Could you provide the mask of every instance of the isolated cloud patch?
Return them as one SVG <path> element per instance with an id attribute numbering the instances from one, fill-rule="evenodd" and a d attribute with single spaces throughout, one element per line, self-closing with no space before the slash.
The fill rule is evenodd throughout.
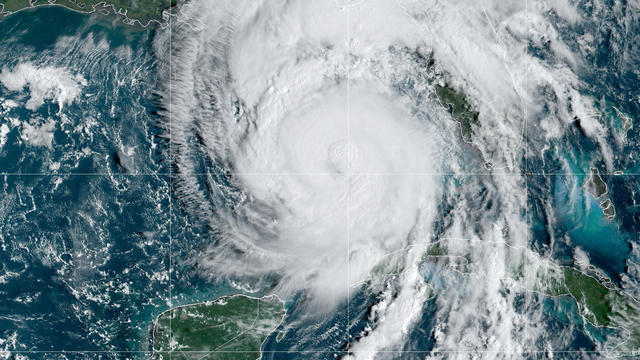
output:
<path id="1" fill-rule="evenodd" d="M 58 105 L 61 111 L 65 105 L 71 104 L 80 94 L 83 88 L 87 83 L 84 77 L 79 74 L 75 75 L 63 68 L 51 66 L 38 67 L 29 62 L 19 64 L 12 69 L 4 67 L 0 73 L 0 83 L 10 91 L 21 91 L 25 88 L 28 89 L 30 96 L 26 103 L 26 108 L 32 110 L 36 110 L 43 105 L 46 98 L 55 101 Z"/>

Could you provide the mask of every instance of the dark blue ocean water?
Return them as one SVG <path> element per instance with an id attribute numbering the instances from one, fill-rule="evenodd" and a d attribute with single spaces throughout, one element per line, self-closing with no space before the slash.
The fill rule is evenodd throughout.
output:
<path id="1" fill-rule="evenodd" d="M 0 124 L 10 128 L 0 154 L 0 337 L 3 341 L 0 350 L 11 350 L 29 358 L 55 359 L 64 357 L 95 358 L 99 355 L 114 358 L 136 357 L 149 349 L 150 331 L 154 317 L 167 306 L 168 295 L 169 229 L 169 182 L 165 152 L 166 144 L 155 125 L 153 100 L 154 62 L 149 49 L 153 31 L 116 26 L 107 20 L 76 13 L 57 7 L 22 12 L 0 21 L 0 67 L 9 71 L 21 63 L 30 63 L 37 68 L 50 67 L 63 68 L 86 79 L 81 95 L 61 110 L 51 98 L 35 111 L 19 106 L 2 110 Z M 53 122 L 51 146 L 33 144 L 23 138 L 28 124 L 36 126 L 46 122 Z M 28 91 L 11 91 L 0 85 L 0 98 L 24 105 Z M 39 353 L 30 351 L 97 351 L 106 353 Z M 134 351 L 127 356 L 112 351 Z"/>

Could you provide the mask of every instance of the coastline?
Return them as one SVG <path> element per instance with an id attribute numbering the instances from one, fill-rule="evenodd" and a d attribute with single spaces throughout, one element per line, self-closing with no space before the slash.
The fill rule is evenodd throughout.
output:
<path id="1" fill-rule="evenodd" d="M 282 324 L 288 313 L 287 309 L 285 305 L 285 301 L 275 294 L 271 294 L 258 297 L 248 295 L 239 293 L 241 294 L 233 294 L 220 296 L 212 300 L 208 300 L 175 306 L 165 310 L 156 316 L 153 322 L 151 333 L 151 349 L 152 357 L 157 353 L 155 346 L 156 329 L 157 329 L 159 319 L 165 314 L 172 312 L 178 309 L 204 305 L 210 305 L 222 300 L 239 297 L 262 301 L 265 301 L 270 298 L 274 298 L 282 304 L 283 313 L 279 322 L 264 339 L 261 343 L 259 351 L 260 355 L 258 359 L 262 359 L 262 348 L 267 340 Z"/>
<path id="2" fill-rule="evenodd" d="M 36 4 L 30 3 L 30 5 L 14 11 L 5 11 L 5 4 L 0 3 L 0 21 L 5 18 L 23 11 L 37 9 L 43 7 L 60 7 L 82 14 L 89 15 L 97 12 L 104 16 L 110 16 L 114 15 L 119 18 L 121 18 L 123 23 L 130 26 L 146 29 L 152 25 L 157 25 L 164 29 L 168 26 L 169 12 L 170 6 L 162 10 L 162 20 L 156 19 L 150 19 L 144 25 L 139 19 L 127 17 L 127 9 L 116 10 L 115 4 L 109 4 L 105 1 L 100 1 L 86 10 L 74 8 L 62 3 L 48 3 Z M 100 11 L 101 10 L 109 11 L 108 15 Z"/>

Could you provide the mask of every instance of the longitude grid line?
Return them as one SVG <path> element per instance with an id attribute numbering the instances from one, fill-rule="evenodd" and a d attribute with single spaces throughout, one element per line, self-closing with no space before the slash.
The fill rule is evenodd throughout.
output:
<path id="1" fill-rule="evenodd" d="M 351 151 L 350 140 L 351 136 L 350 119 L 351 104 L 350 102 L 351 80 L 350 76 L 351 54 L 350 14 L 350 5 L 347 1 L 346 6 L 346 28 L 347 54 L 346 58 L 347 66 L 346 70 L 347 84 L 347 135 L 346 139 L 347 151 L 346 153 L 347 157 L 347 178 L 347 204 L 346 209 L 347 225 L 347 277 L 346 281 L 347 291 L 347 321 L 346 326 L 347 350 L 350 350 L 350 298 L 351 294 L 350 273 L 350 248 L 351 236 L 350 221 L 351 185 L 351 177 L 350 173 L 351 169 Z"/>
<path id="2" fill-rule="evenodd" d="M 528 25 L 528 18 L 529 14 L 528 9 L 528 0 L 525 0 L 525 75 L 525 81 L 523 115 L 524 130 L 523 130 L 525 153 L 524 163 L 525 197 L 525 235 L 524 258 L 525 289 L 529 284 L 529 272 L 528 265 L 529 261 L 527 248 L 530 240 L 529 227 L 529 216 L 528 212 L 529 202 L 529 192 L 528 183 L 529 179 L 528 172 L 528 128 L 527 124 L 528 110 Z M 531 305 L 530 300 L 531 293 L 525 297 L 525 339 L 522 348 L 526 347 L 529 340 L 529 320 L 526 313 Z"/>
<path id="3" fill-rule="evenodd" d="M 172 257 L 172 219 L 173 215 L 172 206 L 172 178 L 173 180 L 172 171 L 173 163 L 172 140 L 172 50 L 173 52 L 172 43 L 172 27 L 171 4 L 172 0 L 167 0 L 169 3 L 169 113 L 169 191 L 169 275 L 169 307 L 173 308 L 172 287 L 173 266 Z M 174 337 L 172 325 L 172 316 L 169 316 L 169 360 L 172 360 L 171 344 L 173 344 L 173 337 Z"/>

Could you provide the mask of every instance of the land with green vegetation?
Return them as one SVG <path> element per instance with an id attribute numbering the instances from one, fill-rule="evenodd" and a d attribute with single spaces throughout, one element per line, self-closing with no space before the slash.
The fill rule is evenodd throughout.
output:
<path id="1" fill-rule="evenodd" d="M 402 51 L 408 53 L 410 58 L 418 69 L 421 69 L 417 72 L 421 75 L 421 80 L 435 85 L 435 96 L 440 103 L 446 108 L 454 120 L 459 123 L 461 131 L 461 136 L 465 142 L 471 143 L 474 127 L 480 127 L 479 114 L 474 108 L 466 94 L 453 86 L 446 79 L 450 78 L 449 74 L 443 73 L 441 69 L 438 69 L 433 53 L 424 53 L 418 50 L 407 48 L 402 48 Z"/>
<path id="2" fill-rule="evenodd" d="M 551 271 L 547 270 L 543 275 L 537 277 L 535 290 L 545 295 L 552 296 L 572 296 L 577 303 L 580 313 L 587 321 L 596 326 L 623 329 L 628 338 L 617 346 L 618 350 L 640 352 L 640 301 L 618 289 L 600 274 L 586 274 L 581 271 L 568 267 L 561 267 Z"/>
<path id="3" fill-rule="evenodd" d="M 104 14 L 111 12 L 125 17 L 125 23 L 132 24 L 139 22 L 140 25 L 146 26 L 153 21 L 163 24 L 163 11 L 175 5 L 175 0 L 138 0 L 134 1 L 120 0 L 51 0 L 47 1 L 43 0 L 0 0 L 0 15 L 7 16 L 19 11 L 26 9 L 44 6 L 62 6 L 75 11 L 86 13 L 91 13 L 95 11 L 99 11 Z"/>
<path id="4" fill-rule="evenodd" d="M 430 245 L 425 254 L 425 257 L 429 257 L 429 256 L 433 257 L 442 256 L 447 256 L 448 252 L 446 248 L 439 242 L 435 242 L 437 243 Z"/>
<path id="5" fill-rule="evenodd" d="M 436 85 L 436 94 L 440 100 L 447 108 L 454 120 L 460 124 L 462 137 L 465 142 L 472 142 L 473 126 L 479 126 L 479 113 L 473 110 L 464 93 L 458 91 L 446 84 L 444 86 Z"/>
<path id="6" fill-rule="evenodd" d="M 545 269 L 544 273 L 539 274 L 534 285 L 534 290 L 548 296 L 571 296 L 575 299 L 582 314 L 588 321 L 597 326 L 610 326 L 612 322 L 613 312 L 612 302 L 621 300 L 616 298 L 621 296 L 617 291 L 606 287 L 593 277 L 583 273 L 581 271 L 568 267 L 561 267 L 557 269 Z"/>
<path id="7" fill-rule="evenodd" d="M 616 213 L 615 208 L 613 204 L 608 195 L 608 188 L 606 184 L 603 180 L 597 168 L 591 168 L 591 174 L 585 183 L 585 187 L 589 193 L 591 193 L 597 200 L 606 218 L 610 220 L 614 218 Z"/>
<path id="8" fill-rule="evenodd" d="M 238 295 L 219 298 L 214 301 L 177 307 L 170 309 L 158 316 L 153 329 L 153 359 L 158 360 L 170 359 L 174 360 L 211 359 L 255 360 L 261 357 L 261 347 L 263 342 L 277 327 L 281 322 L 285 313 L 284 305 L 276 296 L 257 298 Z"/>
<path id="9" fill-rule="evenodd" d="M 532 291 L 544 296 L 555 297 L 570 297 L 575 300 L 580 314 L 585 320 L 597 327 L 607 327 L 622 330 L 623 341 L 615 345 L 617 350 L 640 352 L 640 301 L 632 296 L 617 288 L 608 277 L 591 265 L 582 270 L 571 267 L 548 264 L 539 267 L 537 274 L 531 279 L 527 286 L 527 291 Z M 434 261 L 463 275 L 469 274 L 472 270 L 460 265 L 461 261 L 451 261 L 455 259 L 464 259 L 463 263 L 470 262 L 470 256 L 449 254 L 447 247 L 439 242 L 429 247 L 424 256 L 424 261 Z M 513 279 L 523 279 L 521 269 L 512 274 Z"/>

